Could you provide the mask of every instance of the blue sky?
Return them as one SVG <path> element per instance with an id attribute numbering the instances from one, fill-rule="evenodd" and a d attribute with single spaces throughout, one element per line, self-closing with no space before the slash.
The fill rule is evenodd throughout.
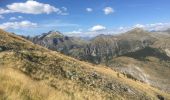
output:
<path id="1" fill-rule="evenodd" d="M 96 35 L 101 33 L 110 34 L 119 33 L 133 28 L 138 27 L 150 30 L 164 30 L 170 27 L 170 0 L 0 0 L 0 27 L 8 31 L 13 32 L 24 35 L 37 35 L 51 30 L 55 30 L 60 31 L 68 35 L 87 36 L 91 36 Z"/>

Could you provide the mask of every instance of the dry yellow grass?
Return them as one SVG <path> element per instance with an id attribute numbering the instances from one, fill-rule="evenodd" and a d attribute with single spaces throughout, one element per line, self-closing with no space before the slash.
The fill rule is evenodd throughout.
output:
<path id="1" fill-rule="evenodd" d="M 33 80 L 29 77 L 25 75 L 21 72 L 15 69 L 6 67 L 8 68 L 1 68 L 0 73 L 0 81 L 1 79 L 0 86 L 0 100 L 82 100 L 86 99 L 91 100 L 96 100 L 94 99 L 100 100 L 107 99 L 103 96 L 106 95 L 108 95 L 101 91 L 99 91 L 97 92 L 83 88 L 80 87 L 71 81 L 62 81 L 62 80 L 58 83 L 58 87 L 63 89 L 61 90 L 57 90 L 47 85 L 45 81 L 35 81 Z M 118 100 L 120 100 L 121 98 L 122 97 L 117 97 Z M 103 93 L 104 94 L 102 95 L 99 93 Z M 69 94 L 68 92 L 69 91 L 70 92 Z M 70 94 L 71 92 L 73 93 L 71 94 Z M 67 91 L 65 90 L 69 90 Z M 66 84 L 68 85 L 65 85 Z M 115 98 L 116 100 L 116 97 Z M 122 99 L 123 100 L 123 97 Z"/>
<path id="2" fill-rule="evenodd" d="M 20 72 L 11 68 L 2 68 L 0 71 L 0 81 L 1 79 L 0 86 L 1 94 L 0 99 L 5 100 L 52 100 L 57 99 L 64 100 L 68 98 L 63 98 L 67 96 L 65 96 L 61 97 L 61 93 L 46 85 L 45 83 L 41 82 L 34 81 Z M 64 95 L 63 93 L 62 95 Z"/>

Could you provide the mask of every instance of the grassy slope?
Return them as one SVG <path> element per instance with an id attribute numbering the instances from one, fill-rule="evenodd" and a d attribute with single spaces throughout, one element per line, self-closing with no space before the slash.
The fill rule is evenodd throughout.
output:
<path id="1" fill-rule="evenodd" d="M 99 99 L 97 100 L 110 99 L 157 99 L 157 95 L 161 95 L 166 98 L 170 98 L 170 95 L 162 92 L 161 91 L 146 84 L 136 81 L 134 81 L 125 77 L 121 74 L 119 74 L 119 78 L 117 72 L 103 66 L 94 66 L 88 63 L 79 61 L 70 57 L 68 57 L 56 52 L 54 52 L 33 44 L 21 38 L 5 32 L 0 29 L 0 48 L 2 49 L 0 53 L 0 66 L 2 70 L 0 72 L 0 79 L 2 80 L 0 83 L 0 99 L 13 99 L 11 100 L 20 99 L 31 99 L 35 100 L 40 99 L 40 100 L 44 99 L 45 100 L 49 99 L 53 100 L 53 98 L 64 99 L 74 99 L 78 100 L 85 99 Z"/>

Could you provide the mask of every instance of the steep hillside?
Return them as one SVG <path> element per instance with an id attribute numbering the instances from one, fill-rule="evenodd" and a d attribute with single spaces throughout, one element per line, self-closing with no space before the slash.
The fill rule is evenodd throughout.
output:
<path id="1" fill-rule="evenodd" d="M 166 99 L 170 99 L 170 95 L 155 88 L 147 84 L 127 78 L 127 76 L 119 73 L 109 68 L 101 66 L 94 66 L 88 63 L 79 61 L 70 57 L 68 57 L 56 52 L 48 50 L 44 48 L 34 44 L 26 40 L 9 33 L 0 30 L 0 80 L 1 78 L 0 85 L 0 99 L 5 100 L 24 100 L 22 99 L 29 100 L 53 100 L 57 98 L 61 100 L 69 99 L 70 100 L 75 100 L 88 99 L 93 100 L 116 99 L 125 100 L 123 99 L 132 100 L 140 100 L 138 99 L 146 100 L 159 99 L 161 100 Z"/>

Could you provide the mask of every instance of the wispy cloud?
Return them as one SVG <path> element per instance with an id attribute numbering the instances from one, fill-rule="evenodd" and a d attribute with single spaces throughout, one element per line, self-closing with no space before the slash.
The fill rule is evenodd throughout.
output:
<path id="1" fill-rule="evenodd" d="M 23 17 L 22 16 L 18 16 L 16 17 L 10 17 L 9 20 L 14 20 L 23 19 Z"/>
<path id="2" fill-rule="evenodd" d="M 60 27 L 77 27 L 81 26 L 78 24 L 66 22 L 59 20 L 48 20 L 50 21 L 45 21 L 41 23 L 41 27 L 52 28 L 53 27 L 57 27 L 55 28 Z"/>
<path id="3" fill-rule="evenodd" d="M 0 24 L 0 28 L 3 29 L 7 30 L 10 29 L 14 29 L 27 28 L 33 28 L 38 26 L 37 23 L 35 23 L 25 20 L 26 21 L 14 22 L 7 22 Z"/>

